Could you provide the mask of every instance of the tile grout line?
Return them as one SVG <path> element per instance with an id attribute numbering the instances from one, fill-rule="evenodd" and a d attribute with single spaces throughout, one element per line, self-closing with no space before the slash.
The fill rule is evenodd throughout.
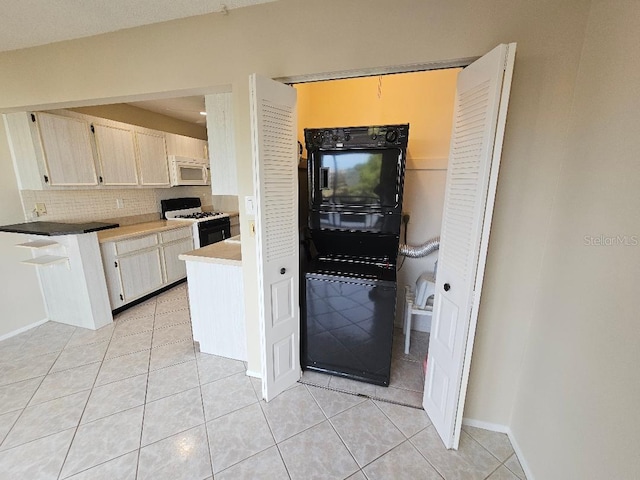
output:
<path id="1" fill-rule="evenodd" d="M 153 329 L 152 334 L 150 346 L 149 351 L 149 357 L 147 363 L 147 377 L 146 381 L 144 401 L 143 406 L 143 413 L 141 423 L 137 454 L 135 477 L 137 479 L 139 475 L 140 459 L 141 452 L 142 448 L 142 439 L 144 431 L 144 425 L 148 392 L 150 371 L 151 357 L 151 353 L 153 341 Z M 153 326 L 155 326 L 155 313 L 157 310 L 157 300 L 154 300 Z"/>
<path id="2" fill-rule="evenodd" d="M 271 426 L 268 420 L 266 413 L 264 412 L 263 403 L 263 399 L 260 397 L 262 393 L 258 394 L 255 389 L 252 381 L 250 380 L 254 393 L 258 399 L 258 404 L 262 413 L 263 417 L 271 435 L 274 442 L 274 446 L 275 446 L 289 479 L 291 479 L 291 474 L 280 449 L 278 440 L 277 442 Z M 261 383 L 262 386 L 262 379 L 260 379 Z"/>
<path id="3" fill-rule="evenodd" d="M 59 470 L 57 478 L 60 478 L 63 470 L 76 437 L 78 431 L 80 427 L 80 423 L 86 411 L 87 406 L 91 398 L 93 391 L 96 382 L 107 352 L 112 340 L 115 329 L 114 328 L 108 341 L 109 343 L 106 348 L 101 361 L 100 362 L 100 367 L 97 372 L 92 384 L 89 394 L 82 410 L 82 412 L 78 419 L 72 438 L 62 463 Z"/>
<path id="4" fill-rule="evenodd" d="M 0 447 L 4 444 L 11 433 L 15 427 L 17 423 L 24 413 L 29 406 L 29 404 L 33 399 L 38 390 L 53 367 L 58 360 L 64 349 L 70 340 L 77 327 L 74 327 L 74 332 L 70 336 L 62 350 L 58 354 L 47 371 L 42 378 L 33 393 L 29 398 L 29 399 L 5 436 L 2 442 L 0 442 Z M 49 322 L 44 322 L 46 323 L 39 326 L 34 330 L 40 329 L 39 328 Z M 35 334 L 35 330 L 28 338 L 27 340 Z M 32 379 L 38 376 L 23 380 L 24 381 Z M 19 383 L 18 381 L 13 383 Z M 54 433 L 60 433 L 59 431 Z"/>
<path id="5" fill-rule="evenodd" d="M 198 379 L 198 387 L 200 394 L 201 405 L 204 424 L 205 435 L 207 440 L 207 449 L 211 474 L 212 476 L 214 475 L 213 460 L 213 456 L 211 450 L 209 435 L 207 424 L 207 420 L 204 405 L 204 400 L 202 390 L 202 386 L 200 376 L 200 368 L 198 364 L 197 352 L 195 351 L 195 347 L 192 340 L 192 346 L 194 353 L 196 370 Z"/>

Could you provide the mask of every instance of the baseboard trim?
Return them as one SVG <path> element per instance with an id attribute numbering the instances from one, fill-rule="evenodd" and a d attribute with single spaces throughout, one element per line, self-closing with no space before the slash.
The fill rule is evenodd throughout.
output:
<path id="1" fill-rule="evenodd" d="M 469 426 L 506 434 L 510 441 L 515 453 L 526 476 L 527 480 L 536 480 L 527 462 L 523 452 L 510 427 L 504 425 L 473 419 L 463 418 L 462 425 Z"/>
<path id="2" fill-rule="evenodd" d="M 46 318 L 41 320 L 37 321 L 15 330 L 0 336 L 0 341 L 5 340 L 12 337 L 43 324 L 50 319 Z"/>
<path id="3" fill-rule="evenodd" d="M 251 377 L 261 379 L 262 377 L 261 373 L 252 371 L 250 370 L 246 370 L 246 375 Z"/>
<path id="4" fill-rule="evenodd" d="M 462 424 L 466 426 L 476 427 L 479 428 L 496 432 L 508 434 L 509 428 L 505 425 L 487 422 L 475 419 L 463 418 Z"/>

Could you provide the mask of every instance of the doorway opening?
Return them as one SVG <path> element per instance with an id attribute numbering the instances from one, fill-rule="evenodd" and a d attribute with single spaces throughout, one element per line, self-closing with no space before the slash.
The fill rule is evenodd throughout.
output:
<path id="1" fill-rule="evenodd" d="M 419 244 L 440 234 L 446 178 L 447 159 L 449 152 L 457 77 L 461 68 L 442 69 L 293 84 L 298 96 L 298 139 L 304 147 L 304 129 L 332 127 L 395 124 L 410 123 L 409 140 L 404 185 L 403 220 L 400 242 L 412 245 Z M 383 387 L 307 370 L 303 374 L 301 382 L 418 408 L 422 408 L 425 372 L 424 367 L 429 343 L 430 315 L 415 316 L 413 321 L 409 354 L 404 353 L 404 336 L 403 331 L 405 285 L 414 289 L 417 278 L 424 273 L 435 272 L 437 252 L 422 258 L 399 257 L 397 265 L 397 292 L 390 386 Z M 299 166 L 299 221 L 301 229 L 306 226 L 308 209 L 306 150 L 303 149 Z M 300 282 L 304 289 L 304 278 Z"/>

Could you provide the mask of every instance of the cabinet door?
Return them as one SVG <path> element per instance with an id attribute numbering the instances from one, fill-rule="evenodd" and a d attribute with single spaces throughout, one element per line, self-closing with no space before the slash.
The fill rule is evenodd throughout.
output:
<path id="1" fill-rule="evenodd" d="M 169 175 L 167 158 L 167 154 L 164 135 L 160 133 L 156 134 L 148 133 L 136 132 L 135 135 L 137 147 L 138 159 L 138 164 L 140 175 L 140 185 L 169 186 Z"/>
<path id="2" fill-rule="evenodd" d="M 170 155 L 174 155 L 193 158 L 207 158 L 207 152 L 206 141 L 195 138 L 185 136 L 176 134 L 166 134 L 167 148 L 167 153 Z"/>
<path id="3" fill-rule="evenodd" d="M 166 277 L 166 283 L 171 283 L 186 277 L 186 262 L 179 259 L 178 256 L 183 253 L 193 250 L 193 242 L 191 238 L 188 238 L 177 242 L 163 246 L 163 252 Z"/>
<path id="4" fill-rule="evenodd" d="M 119 270 L 123 296 L 126 303 L 156 290 L 163 286 L 163 282 L 160 252 L 159 248 L 145 251 L 121 257 L 117 260 L 119 265 Z"/>
<path id="5" fill-rule="evenodd" d="M 97 151 L 101 169 L 102 184 L 107 185 L 137 185 L 138 183 L 135 159 L 135 152 L 133 134 L 132 130 L 94 123 L 94 129 Z"/>
<path id="6" fill-rule="evenodd" d="M 45 182 L 54 186 L 84 186 L 97 185 L 97 178 L 90 136 L 90 125 L 85 121 L 79 119 L 44 113 L 37 113 L 36 118 L 43 149 L 46 168 Z"/>

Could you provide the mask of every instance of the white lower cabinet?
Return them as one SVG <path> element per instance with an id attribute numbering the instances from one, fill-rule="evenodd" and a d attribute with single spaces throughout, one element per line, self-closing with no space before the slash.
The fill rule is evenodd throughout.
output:
<path id="1" fill-rule="evenodd" d="M 193 250 L 192 227 L 185 227 L 157 233 L 147 234 L 124 240 L 104 242 L 101 246 L 101 251 L 111 306 L 112 311 L 129 303 L 186 277 L 186 267 L 184 262 L 177 258 L 180 254 Z"/>
<path id="2" fill-rule="evenodd" d="M 120 257 L 117 261 L 117 269 L 119 273 L 122 293 L 124 303 L 127 303 L 140 297 L 150 293 L 162 287 L 164 283 L 163 279 L 160 248 L 153 248 L 155 249 Z"/>

